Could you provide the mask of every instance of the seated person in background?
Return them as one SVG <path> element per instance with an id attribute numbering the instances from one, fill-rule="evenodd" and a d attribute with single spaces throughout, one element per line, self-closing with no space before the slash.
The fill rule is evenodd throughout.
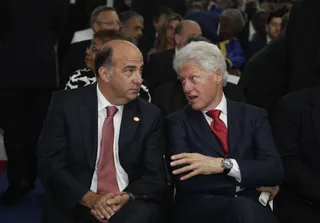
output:
<path id="1" fill-rule="evenodd" d="M 283 180 L 283 167 L 278 153 L 275 146 L 266 112 L 262 109 L 241 103 L 234 102 L 226 98 L 223 93 L 223 81 L 226 69 L 225 59 L 216 45 L 201 41 L 199 42 L 192 42 L 177 52 L 174 59 L 174 67 L 180 78 L 184 92 L 190 104 L 181 110 L 168 116 L 165 122 L 165 130 L 168 142 L 168 154 L 172 161 L 170 164 L 173 170 L 173 181 L 176 186 L 176 195 L 174 211 L 174 222 L 229 223 L 272 223 L 277 221 L 271 210 L 259 203 L 259 197 L 260 191 L 270 191 L 272 200 L 278 191 L 277 187 Z"/>
<path id="2" fill-rule="evenodd" d="M 43 222 L 50 223 L 96 223 L 100 222 L 117 223 L 135 222 L 144 223 L 151 223 L 158 222 L 163 215 L 162 210 L 163 197 L 167 189 L 164 159 L 164 141 L 162 133 L 162 119 L 159 109 L 137 96 L 142 82 L 141 73 L 143 62 L 142 54 L 134 44 L 123 40 L 114 40 L 107 43 L 97 54 L 95 60 L 95 69 L 99 77 L 96 84 L 70 91 L 62 91 L 54 93 L 38 144 L 39 175 L 46 191 Z"/>
<path id="3" fill-rule="evenodd" d="M 219 24 L 218 31 L 219 41 L 218 45 L 227 63 L 227 69 L 229 73 L 235 74 L 239 74 L 241 69 L 245 66 L 245 59 L 242 48 L 236 36 L 240 33 L 243 28 L 245 23 L 242 15 L 240 11 L 236 9 L 227 9 L 221 13 L 219 17 L 220 22 Z"/>
<path id="4" fill-rule="evenodd" d="M 264 32 L 261 32 L 257 31 L 252 40 L 249 44 L 247 49 L 246 56 L 247 60 L 248 60 L 256 53 L 266 46 L 271 41 L 277 37 L 278 37 L 282 29 L 282 18 L 285 12 L 281 11 L 276 11 L 271 13 L 268 17 L 267 24 L 265 24 L 265 28 Z"/>
<path id="5" fill-rule="evenodd" d="M 138 45 L 138 43 L 143 34 L 144 22 L 144 21 L 143 17 L 139 14 L 133 11 L 126 11 L 119 14 L 119 18 L 121 23 L 120 28 L 120 33 L 124 36 L 130 39 L 133 44 Z"/>
<path id="6" fill-rule="evenodd" d="M 285 174 L 285 178 L 284 182 L 280 187 L 280 192 L 275 201 L 275 213 L 281 223 L 319 222 L 320 222 L 320 164 L 319 160 L 320 154 L 320 102 L 319 98 L 320 92 L 320 84 L 318 86 L 292 93 L 280 99 L 273 123 L 273 133 L 278 151 L 279 151 L 284 166 Z"/>
<path id="7" fill-rule="evenodd" d="M 65 90 L 78 88 L 83 87 L 96 82 L 97 81 L 96 74 L 92 71 L 94 68 L 94 63 L 96 52 L 106 43 L 112 40 L 120 39 L 125 40 L 128 39 L 124 37 L 117 31 L 113 30 L 100 30 L 94 34 L 91 44 L 91 46 L 87 49 L 86 54 L 85 63 L 86 61 L 86 68 L 75 71 L 74 75 L 70 77 L 65 87 Z M 150 102 L 151 101 L 151 97 L 148 90 L 146 86 L 142 85 L 139 94 L 139 96 L 146 100 Z"/>

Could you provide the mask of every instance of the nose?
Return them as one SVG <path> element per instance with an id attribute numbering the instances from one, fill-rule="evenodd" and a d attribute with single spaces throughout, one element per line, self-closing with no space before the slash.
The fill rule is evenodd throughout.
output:
<path id="1" fill-rule="evenodd" d="M 142 85 L 143 80 L 142 77 L 141 72 L 139 71 L 135 73 L 135 77 L 133 81 L 135 83 L 133 84 Z"/>
<path id="2" fill-rule="evenodd" d="M 184 93 L 187 94 L 191 92 L 192 90 L 192 83 L 191 85 L 190 81 L 187 80 L 183 82 L 182 85 Z"/>

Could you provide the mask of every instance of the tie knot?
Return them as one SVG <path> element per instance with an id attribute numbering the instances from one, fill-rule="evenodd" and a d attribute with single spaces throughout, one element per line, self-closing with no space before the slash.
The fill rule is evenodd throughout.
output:
<path id="1" fill-rule="evenodd" d="M 221 110 L 213 109 L 214 110 L 209 110 L 211 111 L 206 112 L 207 115 L 213 119 L 218 118 L 219 118 L 220 114 L 221 114 Z"/>
<path id="2" fill-rule="evenodd" d="M 117 112 L 118 110 L 116 106 L 107 106 L 107 117 L 114 117 L 114 116 Z"/>

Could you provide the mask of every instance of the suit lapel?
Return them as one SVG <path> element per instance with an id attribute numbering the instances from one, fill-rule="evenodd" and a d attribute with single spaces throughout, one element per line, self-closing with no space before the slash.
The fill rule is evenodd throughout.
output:
<path id="1" fill-rule="evenodd" d="M 80 125 L 81 125 L 81 131 L 84 142 L 85 148 L 89 163 L 91 169 L 94 168 L 96 160 L 98 135 L 98 113 L 96 83 L 86 88 L 82 95 L 83 103 L 79 108 L 78 112 Z"/>
<path id="2" fill-rule="evenodd" d="M 138 99 L 133 101 L 132 101 L 124 106 L 121 124 L 120 130 L 119 143 L 119 154 L 121 154 L 123 149 L 128 146 L 132 142 L 136 132 L 139 125 L 142 120 L 141 112 L 138 105 Z M 120 158 L 121 160 L 121 155 Z"/>
<path id="3" fill-rule="evenodd" d="M 236 149 L 235 151 L 235 147 L 237 140 L 237 136 L 241 131 L 239 128 L 238 122 L 237 119 L 238 115 L 237 115 L 234 102 L 228 99 L 227 100 L 227 111 L 228 129 L 228 151 L 230 156 L 233 157 L 234 157 Z"/>
<path id="4" fill-rule="evenodd" d="M 217 152 L 220 156 L 224 156 L 222 149 L 214 135 L 214 134 L 210 128 L 210 127 L 202 112 L 200 111 L 195 111 L 190 107 L 192 106 L 188 106 L 187 110 L 188 114 L 188 120 L 191 126 L 194 130 L 194 132 L 206 142 L 207 142 L 212 150 L 208 151 L 206 151 L 209 155 L 213 156 L 215 155 L 213 151 Z"/>

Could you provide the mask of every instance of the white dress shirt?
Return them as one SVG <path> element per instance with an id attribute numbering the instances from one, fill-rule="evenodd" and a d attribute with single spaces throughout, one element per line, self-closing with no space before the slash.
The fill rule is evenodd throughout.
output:
<path id="1" fill-rule="evenodd" d="M 222 120 L 228 129 L 227 114 L 227 102 L 224 93 L 221 101 L 215 109 L 222 111 L 219 117 L 221 121 Z M 228 172 L 228 176 L 234 177 L 240 184 L 241 181 L 241 174 L 239 166 L 236 160 L 235 159 L 231 159 L 233 166 L 229 173 Z M 212 119 L 212 118 L 207 115 L 206 112 L 208 111 L 202 111 L 204 116 L 206 119 L 209 125 L 211 125 Z"/>
<path id="2" fill-rule="evenodd" d="M 113 119 L 114 121 L 114 143 L 113 147 L 114 155 L 114 160 L 116 172 L 118 186 L 120 191 L 123 191 L 127 187 L 129 182 L 128 175 L 122 167 L 120 163 L 119 156 L 119 144 L 118 146 L 119 139 L 120 129 L 123 112 L 123 106 L 116 106 L 118 110 Z M 104 122 L 107 116 L 107 111 L 106 106 L 113 106 L 102 94 L 99 89 L 98 84 L 97 86 L 98 111 L 98 140 L 97 157 L 96 161 L 94 174 L 93 176 L 90 190 L 93 192 L 97 192 L 98 179 L 97 174 L 99 157 L 100 155 L 102 135 L 102 130 Z"/>

